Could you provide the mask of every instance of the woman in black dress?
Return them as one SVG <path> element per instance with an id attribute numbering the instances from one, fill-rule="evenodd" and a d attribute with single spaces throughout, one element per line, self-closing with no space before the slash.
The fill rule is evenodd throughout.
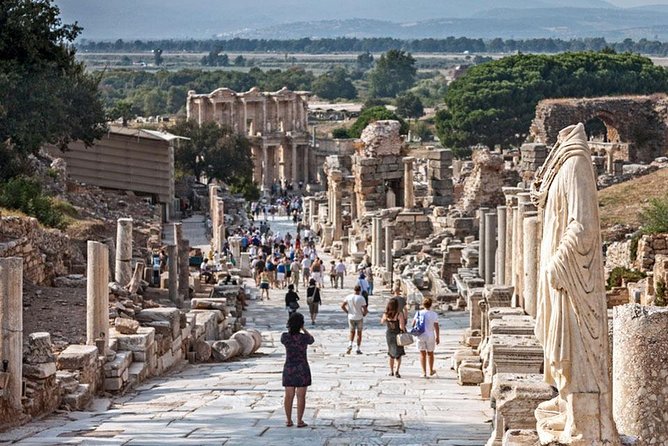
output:
<path id="1" fill-rule="evenodd" d="M 310 279 L 308 288 L 307 289 L 307 302 L 309 307 L 309 311 L 312 323 L 312 325 L 315 325 L 316 318 L 318 314 L 319 308 L 321 301 L 320 290 L 316 283 L 315 279 Z"/>
<path id="2" fill-rule="evenodd" d="M 381 324 L 385 323 L 387 326 L 386 335 L 386 339 L 388 347 L 388 351 L 390 371 L 390 376 L 395 376 L 401 378 L 400 372 L 401 358 L 405 353 L 404 347 L 397 344 L 397 335 L 405 330 L 405 320 L 403 312 L 399 311 L 397 298 L 391 298 L 388 302 L 385 311 L 382 316 L 381 320 Z M 396 372 L 394 366 L 396 360 Z"/>
<path id="3" fill-rule="evenodd" d="M 303 420 L 307 387 L 312 384 L 311 373 L 307 358 L 307 346 L 314 343 L 314 337 L 304 328 L 304 316 L 300 313 L 296 312 L 290 315 L 287 326 L 289 330 L 281 335 L 281 343 L 286 347 L 286 359 L 283 370 L 282 383 L 285 388 L 284 407 L 286 415 L 286 427 L 293 427 L 292 416 L 292 409 L 295 393 L 297 397 L 297 427 L 307 427 Z"/>

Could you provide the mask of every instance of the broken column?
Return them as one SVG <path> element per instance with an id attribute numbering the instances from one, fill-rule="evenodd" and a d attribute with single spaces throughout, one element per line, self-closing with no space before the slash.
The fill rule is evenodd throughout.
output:
<path id="1" fill-rule="evenodd" d="M 492 212 L 485 214 L 485 230 L 484 259 L 485 263 L 484 274 L 485 283 L 489 284 L 493 284 L 494 282 L 496 250 L 497 246 L 496 236 L 497 228 L 497 217 L 496 213 Z"/>
<path id="2" fill-rule="evenodd" d="M 169 297 L 170 301 L 176 304 L 178 301 L 178 250 L 176 244 L 172 244 L 167 246 L 168 264 L 168 283 Z"/>
<path id="3" fill-rule="evenodd" d="M 515 276 L 515 301 L 518 306 L 524 307 L 523 284 L 524 278 L 523 247 L 524 249 L 523 238 L 523 223 L 525 212 L 530 211 L 535 211 L 535 207 L 531 202 L 530 195 L 527 191 L 517 194 L 518 205 L 517 214 L 515 220 L 517 229 L 516 230 L 516 250 L 514 256 L 515 266 L 514 264 Z"/>
<path id="4" fill-rule="evenodd" d="M 0 372 L 4 372 L 4 364 L 7 360 L 7 375 L 0 373 L 0 383 L 3 387 L 5 397 L 11 406 L 18 411 L 22 410 L 21 398 L 22 394 L 23 354 L 23 259 L 18 257 L 0 258 L 0 332 L 2 336 L 0 355 Z"/>
<path id="5" fill-rule="evenodd" d="M 415 207 L 414 180 L 413 166 L 415 159 L 414 157 L 403 157 L 404 169 L 404 208 L 411 209 Z"/>
<path id="6" fill-rule="evenodd" d="M 489 210 L 488 208 L 482 207 L 478 209 L 479 229 L 478 235 L 479 245 L 479 259 L 478 264 L 479 276 L 484 279 L 485 275 L 485 223 L 485 215 Z"/>
<path id="7" fill-rule="evenodd" d="M 331 189 L 332 187 L 330 214 L 331 218 L 330 220 L 333 226 L 333 241 L 339 241 L 343 235 L 342 208 L 342 182 L 343 176 L 341 171 L 337 170 L 330 171 Z"/>
<path id="8" fill-rule="evenodd" d="M 96 341 L 104 342 L 105 349 L 108 345 L 109 331 L 109 251 L 106 245 L 98 242 L 87 241 L 87 336 L 86 345 L 98 345 Z M 99 353 L 104 354 L 104 350 Z"/>
<path id="9" fill-rule="evenodd" d="M 133 238 L 132 234 L 133 230 L 133 220 L 130 218 L 119 218 L 117 222 L 116 258 L 115 261 L 115 281 L 122 286 L 126 286 L 130 281 L 132 277 L 132 254 Z"/>
<path id="10" fill-rule="evenodd" d="M 523 287 L 523 300 L 525 312 L 535 319 L 537 307 L 537 289 L 539 258 L 539 248 L 541 235 L 539 231 L 539 222 L 537 213 L 533 212 L 525 213 L 523 224 L 523 270 L 524 274 Z"/>
<path id="11" fill-rule="evenodd" d="M 505 254 L 506 246 L 506 219 L 507 215 L 505 206 L 497 206 L 497 246 L 495 268 L 495 284 L 500 285 L 505 284 L 505 262 L 506 252 Z"/>
<path id="12" fill-rule="evenodd" d="M 512 187 L 504 187 L 503 191 L 506 201 L 506 237 L 504 285 L 513 285 L 513 264 L 514 246 L 515 226 L 514 221 L 517 202 L 516 194 L 522 191 L 522 188 Z"/>
<path id="13" fill-rule="evenodd" d="M 174 241 L 178 248 L 178 292 L 176 305 L 180 307 L 189 295 L 189 242 L 183 238 L 183 229 L 181 223 L 174 223 Z"/>
<path id="14" fill-rule="evenodd" d="M 392 251 L 394 235 L 394 225 L 386 224 L 385 227 L 385 267 L 387 272 L 391 274 L 393 270 L 393 251 Z M 392 277 L 389 277 L 389 283 L 392 284 Z"/>
<path id="15" fill-rule="evenodd" d="M 613 332 L 613 415 L 619 431 L 626 435 L 639 437 L 645 440 L 651 440 L 650 444 L 663 445 L 668 444 L 668 423 L 666 423 L 668 411 L 668 339 L 668 308 L 646 307 L 635 304 L 614 307 Z"/>

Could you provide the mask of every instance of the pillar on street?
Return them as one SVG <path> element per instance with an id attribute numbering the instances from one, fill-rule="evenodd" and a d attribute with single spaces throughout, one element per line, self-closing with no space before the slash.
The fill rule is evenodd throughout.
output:
<path id="1" fill-rule="evenodd" d="M 524 235 L 523 231 L 524 227 L 523 222 L 526 211 L 534 211 L 535 207 L 531 201 L 530 193 L 526 192 L 517 193 L 518 203 L 518 208 L 516 221 L 517 227 L 517 235 L 518 239 L 516 241 L 517 251 L 515 255 L 516 269 L 516 280 L 515 291 L 516 301 L 518 305 L 524 308 L 524 262 L 523 257 L 524 245 L 523 241 Z"/>
<path id="2" fill-rule="evenodd" d="M 189 245 L 188 241 L 184 239 L 182 224 L 180 223 L 174 223 L 174 233 L 175 239 L 174 241 L 178 248 L 178 293 L 176 305 L 180 307 L 189 294 Z"/>
<path id="3" fill-rule="evenodd" d="M 343 234 L 342 207 L 342 183 L 343 175 L 341 171 L 337 170 L 334 170 L 330 172 L 331 185 L 330 220 L 333 226 L 333 241 L 339 241 Z"/>
<path id="4" fill-rule="evenodd" d="M 513 285 L 513 265 L 514 235 L 515 231 L 514 220 L 514 208 L 517 204 L 517 199 L 516 194 L 522 191 L 523 189 L 516 187 L 504 187 L 502 190 L 505 196 L 506 218 L 505 260 L 504 283 L 506 285 Z"/>
<path id="5" fill-rule="evenodd" d="M 523 262 L 524 266 L 523 297 L 524 308 L 527 313 L 535 319 L 537 307 L 537 291 L 539 252 L 541 234 L 539 234 L 539 225 L 537 213 L 533 212 L 527 212 L 523 222 Z"/>
<path id="6" fill-rule="evenodd" d="M 496 238 L 497 226 L 497 216 L 495 212 L 490 212 L 485 215 L 485 244 L 484 248 L 485 252 L 484 258 L 485 264 L 484 274 L 485 284 L 494 284 L 495 264 L 497 242 Z"/>
<path id="7" fill-rule="evenodd" d="M 12 257 L 8 258 L 0 258 L 0 334 L 2 335 L 0 343 L 0 361 L 7 361 L 8 366 L 7 371 L 9 375 L 5 397 L 13 409 L 22 411 L 21 395 L 22 397 L 23 348 L 23 259 L 19 257 Z"/>
<path id="8" fill-rule="evenodd" d="M 497 249 L 496 256 L 495 279 L 495 284 L 500 285 L 505 285 L 505 276 L 506 238 L 507 234 L 506 229 L 507 207 L 503 206 L 497 206 Z"/>
<path id="9" fill-rule="evenodd" d="M 393 251 L 394 229 L 394 225 L 386 224 L 385 227 L 385 268 L 391 275 L 393 271 Z M 390 277 L 390 284 L 392 284 L 392 277 Z"/>
<path id="10" fill-rule="evenodd" d="M 414 174 L 413 169 L 415 158 L 413 157 L 403 157 L 404 169 L 404 208 L 411 209 L 415 207 L 414 179 Z"/>
<path id="11" fill-rule="evenodd" d="M 479 229 L 478 237 L 479 243 L 479 249 L 478 266 L 479 276 L 484 279 L 485 275 L 485 222 L 485 214 L 490 210 L 486 207 L 482 207 L 478 209 Z"/>
<path id="12" fill-rule="evenodd" d="M 176 244 L 171 244 L 167 246 L 168 264 L 168 284 L 169 298 L 175 305 L 178 301 L 178 250 Z"/>
<path id="13" fill-rule="evenodd" d="M 103 339 L 106 347 L 109 341 L 109 291 L 108 287 L 109 281 L 109 251 L 106 245 L 93 241 L 87 241 L 87 305 L 86 309 L 87 319 L 87 345 L 96 345 L 97 339 Z M 103 350 L 100 354 L 105 354 Z"/>
<path id="14" fill-rule="evenodd" d="M 122 286 L 126 286 L 130 281 L 132 277 L 132 262 L 133 232 L 133 220 L 130 218 L 119 218 L 117 222 L 116 258 L 115 261 L 115 281 Z"/>

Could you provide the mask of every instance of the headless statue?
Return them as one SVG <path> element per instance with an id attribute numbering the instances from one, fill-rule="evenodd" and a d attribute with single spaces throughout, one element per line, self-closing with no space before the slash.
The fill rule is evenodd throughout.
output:
<path id="1" fill-rule="evenodd" d="M 543 346 L 545 354 L 545 381 L 559 390 L 559 395 L 554 399 L 541 404 L 536 411 L 537 429 L 541 444 L 558 443 L 582 446 L 619 445 L 619 437 L 612 416 L 612 395 L 608 364 L 609 357 L 606 300 L 596 182 L 584 127 L 581 123 L 561 130 L 557 143 L 538 172 L 531 191 L 533 200 L 542 216 L 543 230 L 540 251 L 540 263 L 535 334 Z"/>

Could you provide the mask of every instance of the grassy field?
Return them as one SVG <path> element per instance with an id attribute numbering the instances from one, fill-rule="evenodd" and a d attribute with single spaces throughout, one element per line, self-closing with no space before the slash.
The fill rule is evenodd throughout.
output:
<path id="1" fill-rule="evenodd" d="M 653 198 L 664 196 L 668 193 L 666 186 L 668 182 L 668 167 L 647 175 L 603 189 L 599 193 L 600 213 L 602 229 L 607 229 L 616 224 L 624 224 L 636 227 L 640 225 L 639 215 L 642 210 L 649 202 Z"/>

